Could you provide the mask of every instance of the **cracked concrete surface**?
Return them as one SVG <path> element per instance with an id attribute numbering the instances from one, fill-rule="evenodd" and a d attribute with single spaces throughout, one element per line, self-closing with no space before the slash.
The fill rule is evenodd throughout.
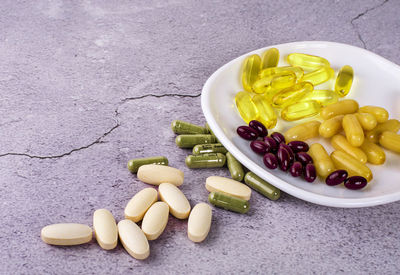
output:
<path id="1" fill-rule="evenodd" d="M 398 203 L 363 209 L 335 209 L 310 204 L 285 194 L 276 202 L 270 202 L 254 192 L 250 202 L 252 208 L 248 215 L 239 215 L 215 208 L 211 233 L 203 244 L 192 244 L 186 236 L 187 223 L 170 217 L 166 230 L 158 240 L 150 242 L 151 256 L 146 261 L 138 261 L 130 257 L 119 244 L 114 251 L 102 251 L 94 241 L 86 245 L 74 247 L 51 247 L 40 241 L 40 229 L 47 224 L 62 222 L 79 222 L 91 225 L 93 211 L 99 208 L 108 208 L 118 220 L 123 219 L 123 208 L 134 194 L 146 186 L 126 170 L 126 163 L 130 158 L 157 155 L 167 155 L 171 165 L 185 171 L 185 183 L 182 188 L 192 205 L 208 199 L 204 184 L 206 177 L 213 175 L 228 176 L 227 169 L 191 170 L 185 167 L 184 160 L 190 150 L 178 149 L 174 143 L 175 136 L 170 130 L 170 122 L 175 119 L 187 120 L 201 125 L 205 123 L 200 106 L 200 93 L 203 84 L 213 72 L 228 61 L 251 50 L 269 45 L 302 40 L 325 40 L 346 43 L 366 48 L 400 64 L 400 1 L 245 1 L 90 1 L 3 1 L 0 10 L 0 204 L 1 274 L 39 274 L 212 273 L 233 273 L 362 274 L 371 273 L 398 274 L 400 270 L 399 258 L 400 234 L 397 229 L 400 216 Z"/>

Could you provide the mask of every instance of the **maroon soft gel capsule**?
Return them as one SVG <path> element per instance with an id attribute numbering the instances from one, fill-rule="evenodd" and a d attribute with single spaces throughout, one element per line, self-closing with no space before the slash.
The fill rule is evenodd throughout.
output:
<path id="1" fill-rule="evenodd" d="M 313 162 L 313 160 L 310 155 L 304 152 L 298 152 L 295 157 L 297 161 L 301 162 L 304 166 L 305 166 L 310 163 L 312 164 Z"/>
<path id="2" fill-rule="evenodd" d="M 316 178 L 316 170 L 314 165 L 312 164 L 307 164 L 304 170 L 304 179 L 308 182 L 314 182 Z"/>
<path id="3" fill-rule="evenodd" d="M 244 139 L 249 140 L 254 140 L 258 138 L 258 134 L 256 130 L 248 126 L 239 126 L 237 129 L 237 131 L 238 135 Z"/>
<path id="4" fill-rule="evenodd" d="M 349 189 L 354 190 L 358 190 L 363 188 L 367 185 L 367 181 L 364 177 L 360 176 L 354 176 L 347 178 L 344 182 L 344 186 Z"/>
<path id="5" fill-rule="evenodd" d="M 273 152 L 273 153 L 277 152 L 278 148 L 278 144 L 276 142 L 273 138 L 266 136 L 268 137 L 264 137 L 264 142 L 267 146 L 269 148 L 268 152 Z"/>
<path id="6" fill-rule="evenodd" d="M 348 174 L 346 170 L 336 170 L 328 175 L 325 181 L 327 185 L 332 186 L 338 185 L 345 181 L 348 175 Z"/>
<path id="7" fill-rule="evenodd" d="M 302 141 L 292 141 L 288 143 L 288 145 L 292 150 L 294 153 L 301 152 L 306 152 L 310 149 L 309 148 L 308 144 Z"/>
<path id="8" fill-rule="evenodd" d="M 268 135 L 268 131 L 266 127 L 260 122 L 256 120 L 253 120 L 249 122 L 249 126 L 257 131 L 257 132 L 260 137 L 264 137 Z"/>
<path id="9" fill-rule="evenodd" d="M 303 171 L 303 167 L 301 163 L 296 161 L 297 162 L 294 162 L 290 168 L 290 172 L 293 177 L 297 177 L 301 176 Z"/>
<path id="10" fill-rule="evenodd" d="M 280 142 L 279 147 L 283 147 L 284 148 L 288 151 L 289 155 L 289 159 L 290 158 L 289 160 L 291 164 L 295 159 L 295 156 L 292 150 L 291 149 L 288 145 L 284 143 L 281 143 Z"/>
<path id="11" fill-rule="evenodd" d="M 278 160 L 276 156 L 272 153 L 266 153 L 263 158 L 263 161 L 266 167 L 270 169 L 276 169 L 278 166 Z"/>
<path id="12" fill-rule="evenodd" d="M 268 152 L 269 152 L 268 149 L 267 145 L 262 141 L 258 140 L 253 140 L 250 144 L 250 148 L 256 153 L 262 155 L 263 155 Z"/>
<path id="13" fill-rule="evenodd" d="M 278 132 L 275 132 L 270 135 L 278 144 L 282 143 L 285 143 L 285 138 L 282 134 Z"/>
<path id="14" fill-rule="evenodd" d="M 290 157 L 288 152 L 285 148 L 281 147 L 278 150 L 277 154 L 279 166 L 282 171 L 286 171 L 289 169 L 290 163 Z"/>

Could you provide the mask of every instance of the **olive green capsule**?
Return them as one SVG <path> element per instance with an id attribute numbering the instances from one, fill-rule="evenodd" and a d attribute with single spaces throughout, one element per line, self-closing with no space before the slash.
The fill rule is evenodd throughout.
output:
<path id="1" fill-rule="evenodd" d="M 280 190 L 262 179 L 254 173 L 252 172 L 247 172 L 245 176 L 245 183 L 250 187 L 263 195 L 271 200 L 277 200 L 280 196 Z"/>
<path id="2" fill-rule="evenodd" d="M 216 143 L 217 139 L 213 135 L 201 134 L 195 134 L 191 135 L 179 135 L 177 136 L 175 141 L 178 147 L 183 148 L 192 148 L 196 145 L 201 144 L 205 144 Z"/>
<path id="3" fill-rule="evenodd" d="M 208 132 L 208 133 L 212 135 L 216 138 L 215 134 L 214 133 L 211 129 L 208 123 L 207 124 L 206 122 L 205 127 Z M 217 138 L 217 142 L 220 142 L 218 140 Z"/>
<path id="4" fill-rule="evenodd" d="M 208 132 L 208 130 L 206 128 L 183 121 L 179 120 L 173 120 L 171 124 L 171 128 L 175 134 L 207 134 Z"/>
<path id="5" fill-rule="evenodd" d="M 163 165 L 168 166 L 168 160 L 166 157 L 162 156 L 154 156 L 156 157 L 141 158 L 133 159 L 129 161 L 128 162 L 127 167 L 129 171 L 136 174 L 140 166 L 144 165 L 151 164 Z"/>
<path id="6" fill-rule="evenodd" d="M 210 153 L 219 153 L 226 154 L 227 152 L 226 148 L 220 143 L 215 143 L 213 144 L 200 144 L 193 147 L 193 155 L 207 154 Z"/>
<path id="7" fill-rule="evenodd" d="M 194 155 L 190 155 L 186 157 L 185 162 L 188 168 L 209 168 L 222 167 L 225 165 L 226 159 L 225 155 L 224 155 L 220 153 L 209 153 L 211 154 Z"/>
<path id="8" fill-rule="evenodd" d="M 241 213 L 243 214 L 248 212 L 250 208 L 249 202 L 245 200 L 225 194 L 218 192 L 211 192 L 209 195 L 209 202 L 215 206 L 228 210 L 235 212 Z"/>
<path id="9" fill-rule="evenodd" d="M 243 167 L 239 161 L 229 152 L 226 153 L 227 165 L 231 175 L 231 178 L 237 181 L 242 181 L 244 176 L 244 172 Z"/>

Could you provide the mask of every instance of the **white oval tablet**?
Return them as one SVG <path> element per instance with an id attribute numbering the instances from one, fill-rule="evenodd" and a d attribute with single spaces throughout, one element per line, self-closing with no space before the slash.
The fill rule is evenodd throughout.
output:
<path id="1" fill-rule="evenodd" d="M 137 193 L 128 203 L 124 211 L 126 220 L 127 219 L 129 219 L 135 222 L 142 220 L 143 216 L 153 203 L 157 201 L 158 195 L 157 190 L 153 188 L 145 188 Z"/>
<path id="2" fill-rule="evenodd" d="M 54 224 L 46 226 L 41 230 L 41 237 L 44 242 L 48 244 L 55 245 L 63 245 L 65 246 L 82 244 L 90 242 L 92 238 L 92 229 L 88 226 L 83 224 L 71 223 L 60 223 L 58 224 Z"/>
<path id="3" fill-rule="evenodd" d="M 191 241 L 196 242 L 202 242 L 207 236 L 209 232 L 211 226 L 212 214 L 212 208 L 206 203 L 199 203 L 195 205 L 190 214 L 188 221 L 188 236 Z"/>
<path id="4" fill-rule="evenodd" d="M 103 249 L 108 250 L 113 249 L 116 247 L 118 240 L 118 231 L 117 227 L 116 222 L 111 212 L 106 209 L 99 209 L 94 212 L 93 217 L 93 227 L 95 234 L 96 239 L 98 243 Z"/>
<path id="5" fill-rule="evenodd" d="M 148 240 L 154 240 L 158 238 L 162 233 L 167 225 L 169 214 L 169 206 L 164 202 L 156 202 L 149 208 L 144 217 L 142 223 L 142 230 L 146 236 Z"/>
<path id="6" fill-rule="evenodd" d="M 118 224 L 118 230 L 120 239 L 123 246 L 128 253 L 133 257 L 140 260 L 145 259 L 149 256 L 150 252 L 150 248 L 146 236 L 137 224 L 130 220 L 121 220 Z"/>
<path id="7" fill-rule="evenodd" d="M 211 176 L 206 179 L 206 189 L 210 192 L 219 192 L 227 194 L 236 197 L 246 200 L 249 200 L 251 195 L 251 190 L 249 187 L 242 183 L 228 178 L 216 176 Z"/>
<path id="8" fill-rule="evenodd" d="M 168 166 L 160 165 L 150 164 L 148 165 L 143 165 L 138 169 L 137 176 L 139 180 L 146 183 L 155 185 L 159 185 L 162 183 L 167 182 L 179 186 L 183 184 L 184 177 L 184 173 L 179 169 Z"/>
<path id="9" fill-rule="evenodd" d="M 191 207 L 189 202 L 184 194 L 174 185 L 170 183 L 163 183 L 159 185 L 159 192 L 161 200 L 168 204 L 170 213 L 174 216 L 179 219 L 186 219 L 189 215 Z"/>

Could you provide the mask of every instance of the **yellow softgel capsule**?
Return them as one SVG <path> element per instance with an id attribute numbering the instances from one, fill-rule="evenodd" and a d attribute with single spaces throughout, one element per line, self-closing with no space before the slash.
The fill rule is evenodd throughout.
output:
<path id="1" fill-rule="evenodd" d="M 361 146 L 364 141 L 364 132 L 357 118 L 354 114 L 348 114 L 343 117 L 342 125 L 345 132 L 346 137 L 348 141 L 352 146 L 357 147 Z"/>
<path id="2" fill-rule="evenodd" d="M 241 74 L 243 89 L 249 92 L 253 91 L 252 90 L 252 87 L 254 83 L 258 79 L 258 75 L 260 70 L 261 64 L 261 59 L 259 55 L 251 55 L 245 59 L 242 65 L 242 76 Z"/>
<path id="3" fill-rule="evenodd" d="M 279 50 L 275 48 L 272 48 L 267 50 L 262 54 L 261 61 L 261 69 L 269 68 L 272 67 L 276 67 L 279 61 Z"/>
<path id="4" fill-rule="evenodd" d="M 369 113 L 375 116 L 376 119 L 378 123 L 382 123 L 388 120 L 389 115 L 386 109 L 382 108 L 383 107 L 371 106 L 364 106 L 359 109 L 360 114 L 361 113 Z"/>
<path id="5" fill-rule="evenodd" d="M 315 121 L 309 121 L 295 126 L 287 130 L 284 134 L 287 143 L 291 141 L 297 140 L 304 141 L 318 136 L 319 132 L 320 123 L 321 122 L 313 120 Z"/>
<path id="6" fill-rule="evenodd" d="M 383 132 L 379 139 L 379 143 L 385 148 L 394 152 L 399 153 L 400 153 L 400 135 L 393 132 L 387 131 L 385 132 Z"/>
<path id="7" fill-rule="evenodd" d="M 363 144 L 360 147 L 366 155 L 369 163 L 375 164 L 376 165 L 380 165 L 384 163 L 386 159 L 386 156 L 384 151 L 381 147 L 376 144 L 371 142 L 367 139 L 365 139 Z"/>
<path id="8" fill-rule="evenodd" d="M 367 155 L 360 149 L 351 145 L 344 136 L 340 135 L 336 135 L 332 137 L 331 141 L 331 145 L 332 145 L 334 149 L 342 151 L 350 155 L 362 163 L 366 163 L 367 161 Z"/>
<path id="9" fill-rule="evenodd" d="M 319 128 L 319 133 L 322 137 L 327 138 L 329 138 L 333 136 L 339 132 L 342 128 L 342 121 L 344 116 L 343 115 L 339 115 L 329 119 L 322 122 Z"/>
<path id="10" fill-rule="evenodd" d="M 311 156 L 314 162 L 314 165 L 316 169 L 318 175 L 324 178 L 325 178 L 334 171 L 335 171 L 335 167 L 329 155 L 325 149 L 322 145 L 318 143 L 313 143 L 309 148 L 308 154 Z"/>
<path id="11" fill-rule="evenodd" d="M 329 119 L 338 115 L 342 115 L 351 114 L 357 112 L 359 106 L 356 100 L 347 99 L 349 100 L 343 100 L 325 107 L 321 110 L 321 117 L 325 120 Z"/>
<path id="12" fill-rule="evenodd" d="M 371 130 L 376 127 L 377 123 L 376 117 L 371 114 L 367 113 L 357 113 L 355 114 L 359 122 L 364 130 Z"/>
<path id="13" fill-rule="evenodd" d="M 296 82 L 296 76 L 294 72 L 290 71 L 282 71 L 275 74 L 259 79 L 253 84 L 252 88 L 255 93 L 260 94 L 270 94 L 281 89 L 282 89 L 293 86 Z"/>
<path id="14" fill-rule="evenodd" d="M 310 101 L 299 102 L 288 106 L 284 108 L 281 112 L 281 118 L 287 121 L 293 121 L 313 116 L 319 114 L 321 106 L 320 105 L 317 101 L 312 100 Z"/>
<path id="15" fill-rule="evenodd" d="M 346 96 L 349 92 L 351 88 L 353 80 L 354 73 L 352 67 L 348 65 L 344 65 L 340 70 L 336 79 L 335 86 L 335 90 L 338 94 L 342 96 Z"/>
<path id="16" fill-rule="evenodd" d="M 390 131 L 396 133 L 400 130 L 400 121 L 399 121 L 395 119 L 390 119 L 383 123 L 379 124 L 373 129 L 365 133 L 365 138 L 374 143 L 378 143 L 379 142 L 379 138 L 382 133 L 386 131 Z"/>
<path id="17" fill-rule="evenodd" d="M 303 79 L 303 81 L 307 81 L 313 84 L 314 85 L 318 85 L 323 83 L 327 81 L 332 78 L 333 78 L 334 74 L 334 70 L 332 68 L 325 66 L 318 69 L 308 73 L 304 74 Z"/>
<path id="18" fill-rule="evenodd" d="M 272 105 L 275 107 L 279 108 L 283 108 L 289 105 L 293 104 L 297 102 L 303 97 L 307 95 L 313 91 L 313 86 L 311 83 L 307 82 L 303 82 L 296 84 L 293 86 L 282 90 L 273 96 L 272 101 Z"/>
<path id="19" fill-rule="evenodd" d="M 269 102 L 267 96 L 263 95 L 257 95 L 254 95 L 252 99 L 257 109 L 258 113 L 258 115 L 257 120 L 258 120 L 263 123 L 266 128 L 270 129 L 275 127 L 277 122 L 277 117 L 275 112 L 273 108 Z"/>
<path id="20" fill-rule="evenodd" d="M 329 61 L 324 58 L 317 56 L 300 53 L 292 53 L 287 56 L 287 61 L 290 65 L 294 66 L 298 66 L 308 71 L 313 71 L 321 67 L 330 67 L 330 65 Z"/>
<path id="21" fill-rule="evenodd" d="M 335 151 L 331 153 L 331 158 L 336 168 L 345 170 L 348 172 L 349 176 L 361 176 L 365 178 L 368 182 L 372 180 L 373 176 L 372 171 L 364 164 L 360 162 L 351 156 L 341 151 Z"/>
<path id="22" fill-rule="evenodd" d="M 314 100 L 318 101 L 321 105 L 325 107 L 325 106 L 338 102 L 339 98 L 339 96 L 336 92 L 329 90 L 313 90 L 313 92 L 308 94 L 302 98 L 301 97 L 301 101 L 305 101 Z"/>
<path id="23" fill-rule="evenodd" d="M 259 78 L 269 77 L 275 74 L 277 74 L 286 71 L 290 71 L 296 74 L 296 81 L 299 82 L 302 78 L 304 74 L 304 70 L 302 68 L 298 67 L 287 66 L 283 66 L 281 67 L 272 67 L 264 69 L 259 72 Z"/>
<path id="24" fill-rule="evenodd" d="M 252 120 L 257 118 L 258 114 L 258 110 L 257 110 L 256 106 L 252 100 L 251 95 L 250 93 L 243 91 L 240 92 L 235 95 L 235 103 L 240 115 L 245 122 L 248 123 Z"/>

